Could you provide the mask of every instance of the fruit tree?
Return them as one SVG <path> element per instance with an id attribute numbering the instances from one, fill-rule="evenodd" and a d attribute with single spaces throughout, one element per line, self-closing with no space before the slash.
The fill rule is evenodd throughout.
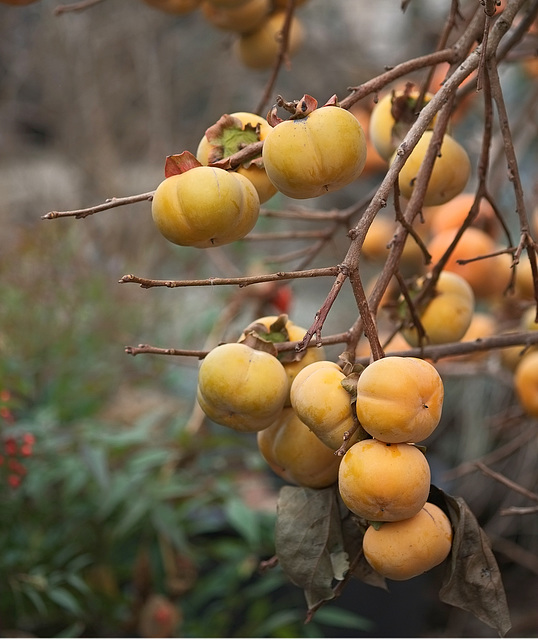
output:
<path id="1" fill-rule="evenodd" d="M 536 575 L 538 356 L 537 176 L 538 122 L 536 117 L 538 0 L 446 0 L 439 2 L 438 31 L 421 40 L 421 48 L 400 57 L 396 46 L 387 61 L 359 74 L 353 87 L 331 83 L 330 75 L 308 76 L 286 96 L 282 79 L 298 64 L 317 18 L 315 0 L 145 0 L 146 10 L 160 12 L 177 22 L 199 14 L 199 28 L 227 39 L 225 54 L 247 74 L 265 78 L 254 104 L 219 101 L 217 118 L 200 124 L 194 148 L 178 148 L 174 141 L 162 161 L 162 176 L 152 190 L 43 214 L 44 224 L 58 225 L 121 214 L 127 226 L 130 206 L 139 203 L 153 223 L 147 245 L 172 243 L 174 256 L 204 254 L 204 276 L 184 278 L 175 272 L 161 279 L 150 273 L 118 273 L 119 286 L 166 290 L 180 309 L 186 290 L 205 292 L 225 308 L 205 344 L 139 345 L 125 348 L 133 356 L 197 364 L 197 391 L 189 400 L 200 425 L 238 433 L 258 454 L 279 487 L 273 556 L 263 564 L 266 571 L 278 564 L 290 582 L 305 592 L 307 621 L 357 579 L 379 588 L 431 571 L 440 572 L 439 600 L 468 612 L 503 636 L 512 628 L 498 551 Z M 460 415 L 474 411 L 472 394 L 461 389 L 481 377 L 501 386 L 503 402 L 477 426 L 490 444 L 486 455 L 451 460 L 453 468 L 438 471 L 438 452 L 460 436 Z M 474 513 L 471 473 L 523 500 L 512 505 L 488 504 L 489 511 L 505 522 L 488 535 L 483 513 Z M 105 8 L 111 0 L 75 0 L 57 6 L 58 20 Z M 535 458 L 522 474 L 505 461 L 526 446 Z M 390 8 L 403 23 L 425 3 L 403 0 Z M 501 531 L 510 532 L 512 542 L 495 546 Z M 318 29 L 327 17 L 320 8 Z"/>

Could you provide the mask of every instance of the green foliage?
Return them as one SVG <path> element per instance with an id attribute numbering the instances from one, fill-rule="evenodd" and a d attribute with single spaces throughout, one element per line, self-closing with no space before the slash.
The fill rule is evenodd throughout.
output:
<path id="1" fill-rule="evenodd" d="M 243 499 L 242 488 L 264 477 L 254 439 L 217 426 L 190 431 L 188 419 L 193 395 L 193 374 L 181 367 L 133 363 L 118 347 L 140 310 L 135 301 L 125 297 L 117 307 L 117 292 L 106 284 L 107 275 L 91 269 L 81 256 L 81 239 L 74 235 L 67 237 L 49 236 L 47 242 L 27 245 L 22 241 L 2 255 L 3 301 L 0 311 L 3 356 L 0 360 L 0 390 L 9 391 L 2 398 L 0 445 L 10 437 L 21 443 L 25 433 L 36 439 L 30 455 L 22 459 L 26 470 L 19 487 L 11 488 L 0 473 L 0 544 L 3 570 L 0 574 L 0 633 L 17 630 L 50 637 L 138 635 L 139 610 L 150 593 L 164 594 L 183 612 L 182 635 L 197 637 L 303 637 L 324 635 L 320 623 L 304 624 L 304 599 L 300 589 L 291 588 L 279 567 L 259 573 L 260 562 L 274 554 L 275 511 L 255 509 Z M 55 254 L 72 269 L 44 272 L 42 257 Z M 14 259 L 24 246 L 25 267 L 19 270 Z M 157 399 L 135 410 L 148 392 Z M 358 620 L 342 618 L 352 627 Z M 44 295 L 52 286 L 54 297 Z"/>

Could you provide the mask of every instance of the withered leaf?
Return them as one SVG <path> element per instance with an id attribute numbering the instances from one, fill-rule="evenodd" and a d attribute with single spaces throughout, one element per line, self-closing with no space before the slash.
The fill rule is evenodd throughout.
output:
<path id="1" fill-rule="evenodd" d="M 243 344 L 250 347 L 255 350 L 262 351 L 268 353 L 276 358 L 278 355 L 277 349 L 273 343 L 261 337 L 257 332 L 253 331 L 248 331 L 240 341 Z"/>
<path id="2" fill-rule="evenodd" d="M 344 540 L 344 546 L 350 558 L 352 575 L 366 584 L 388 590 L 386 579 L 373 569 L 367 561 L 364 555 L 362 547 L 364 533 L 368 525 L 367 523 L 348 511 L 347 515 L 342 520 L 342 529 Z"/>
<path id="3" fill-rule="evenodd" d="M 449 516 L 453 529 L 453 542 L 442 587 L 439 593 L 440 599 L 446 603 L 469 612 L 503 636 L 511 629 L 510 616 L 501 575 L 488 538 L 463 498 L 451 496 L 433 486 L 429 499 L 445 510 Z"/>
<path id="4" fill-rule="evenodd" d="M 342 579 L 349 567 L 349 560 L 344 546 L 341 522 L 341 507 L 335 486 L 320 490 L 301 487 L 286 486 L 281 489 L 278 502 L 275 536 L 275 546 L 280 565 L 291 582 L 304 590 L 305 596 L 309 609 L 316 607 L 322 602 L 334 598 L 333 583 Z"/>

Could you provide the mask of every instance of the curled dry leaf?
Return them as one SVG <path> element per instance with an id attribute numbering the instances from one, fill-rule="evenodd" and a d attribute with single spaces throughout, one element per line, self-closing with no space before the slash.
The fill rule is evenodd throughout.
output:
<path id="1" fill-rule="evenodd" d="M 275 546 L 280 565 L 291 582 L 304 590 L 306 600 L 309 609 L 318 607 L 321 602 L 333 599 L 335 595 L 333 589 L 334 581 L 342 580 L 349 569 L 349 558 L 344 546 L 344 540 L 342 528 L 342 516 L 347 514 L 347 508 L 344 512 L 335 486 L 320 490 L 298 487 L 285 486 L 281 489 L 277 507 L 277 518 L 275 534 Z"/>
<path id="2" fill-rule="evenodd" d="M 489 541 L 469 507 L 461 497 L 453 497 L 432 486 L 429 500 L 445 510 L 451 521 L 453 532 L 452 550 L 450 554 L 442 587 L 439 594 L 441 601 L 469 612 L 503 636 L 511 629 L 510 616 L 501 575 Z"/>

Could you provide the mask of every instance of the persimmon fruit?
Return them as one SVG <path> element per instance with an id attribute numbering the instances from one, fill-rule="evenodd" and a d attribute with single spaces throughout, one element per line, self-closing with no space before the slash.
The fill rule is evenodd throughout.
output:
<path id="1" fill-rule="evenodd" d="M 441 417 L 444 394 L 443 382 L 435 367 L 423 359 L 413 357 L 387 356 L 371 363 L 361 372 L 357 385 L 356 413 L 361 426 L 375 439 L 388 443 L 398 443 L 419 442 L 427 438 L 437 426 Z"/>
<path id="2" fill-rule="evenodd" d="M 370 525 L 364 534 L 363 543 L 364 556 L 373 569 L 386 578 L 399 581 L 407 580 L 430 570 L 444 561 L 448 556 L 451 550 L 453 534 L 449 517 L 436 505 L 427 501 L 420 511 L 411 518 L 395 522 L 385 522 L 378 528 Z"/>
<path id="3" fill-rule="evenodd" d="M 375 439 L 365 439 L 353 444 L 343 456 L 339 469 L 338 487 L 342 500 L 353 513 L 369 521 L 381 522 L 402 520 L 416 515 L 426 503 L 430 489 L 431 474 L 429 465 L 423 453 L 414 445 L 406 443 L 385 443 Z"/>
<path id="4" fill-rule="evenodd" d="M 255 432 L 270 426 L 281 414 L 288 392 L 288 379 L 282 364 L 272 355 L 240 343 L 227 343 L 214 347 L 202 361 L 198 373 L 197 397 L 200 406 L 206 415 L 215 422 L 238 431 Z"/>
<path id="5" fill-rule="evenodd" d="M 274 472 L 287 482 L 298 485 L 317 489 L 326 487 L 336 483 L 338 476 L 338 470 L 341 458 L 335 455 L 334 451 L 321 442 L 313 432 L 302 422 L 291 408 L 286 408 L 273 424 L 257 433 L 257 445 L 262 456 Z"/>

